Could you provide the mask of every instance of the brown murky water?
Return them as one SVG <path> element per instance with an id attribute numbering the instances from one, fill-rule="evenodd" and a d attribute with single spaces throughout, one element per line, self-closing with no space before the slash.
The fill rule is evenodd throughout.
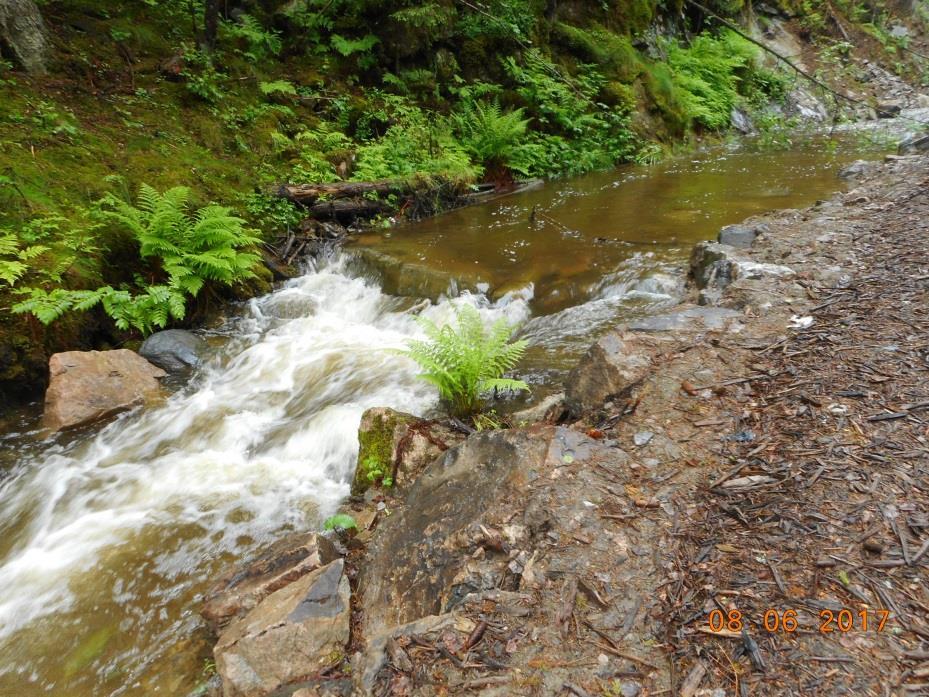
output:
<path id="1" fill-rule="evenodd" d="M 441 321 L 452 316 L 453 302 L 472 302 L 489 321 L 498 317 L 520 322 L 533 350 L 524 368 L 533 383 L 556 382 L 582 349 L 616 319 L 650 313 L 674 302 L 681 291 L 680 271 L 693 243 L 714 236 L 720 226 L 772 208 L 804 206 L 841 187 L 836 169 L 857 156 L 853 149 L 819 147 L 772 153 L 717 150 L 646 168 L 631 168 L 548 184 L 542 189 L 453 212 L 417 225 L 362 236 L 356 245 L 415 268 L 406 275 L 407 293 L 433 295 L 437 278 L 444 289 L 450 277 L 484 292 L 429 304 L 385 294 L 377 284 L 353 276 L 352 266 L 340 261 L 296 279 L 274 293 L 246 304 L 220 331 L 216 353 L 193 382 L 160 407 L 125 417 L 95 435 L 42 443 L 39 433 L 0 436 L 0 643 L 0 694 L 14 696 L 185 695 L 201 682 L 210 644 L 197 615 L 198 599 L 217 570 L 286 530 L 314 527 L 339 504 L 354 465 L 356 424 L 364 408 L 380 404 L 423 414 L 435 406 L 434 395 L 415 376 L 415 367 L 384 348 L 400 347 L 417 332 L 416 313 Z"/>
<path id="2" fill-rule="evenodd" d="M 639 255 L 643 269 L 668 263 L 677 266 L 697 241 L 714 238 L 720 227 L 772 209 L 805 206 L 839 188 L 836 170 L 858 154 L 842 146 L 826 152 L 823 142 L 816 142 L 791 151 L 714 150 L 648 167 L 630 167 L 547 184 L 537 190 L 505 197 L 481 206 L 460 209 L 423 222 L 357 236 L 354 244 L 411 265 L 440 271 L 468 286 L 485 283 L 494 297 L 507 290 L 533 285 L 533 311 L 547 314 L 586 301 L 600 292 L 605 278 Z"/>

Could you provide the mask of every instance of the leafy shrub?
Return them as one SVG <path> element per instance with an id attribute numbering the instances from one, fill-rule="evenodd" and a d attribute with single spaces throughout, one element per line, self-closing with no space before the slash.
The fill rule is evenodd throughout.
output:
<path id="1" fill-rule="evenodd" d="M 331 516 L 324 521 L 324 530 L 336 530 L 334 531 L 342 530 L 346 531 L 351 530 L 357 530 L 357 523 L 351 515 L 345 514 L 337 514 L 332 516 Z"/>
<path id="2" fill-rule="evenodd" d="M 520 169 L 522 165 L 520 154 L 521 143 L 530 120 L 523 118 L 523 109 L 503 112 L 498 102 L 480 102 L 464 101 L 458 112 L 452 114 L 452 123 L 462 144 L 479 164 L 491 172 L 498 172 L 505 169 Z"/>
<path id="3" fill-rule="evenodd" d="M 423 370 L 419 377 L 437 386 L 441 398 L 456 416 L 469 416 L 481 408 L 481 396 L 489 392 L 528 390 L 528 385 L 522 380 L 503 378 L 504 374 L 515 366 L 524 354 L 527 344 L 526 340 L 510 341 L 514 329 L 501 318 L 490 329 L 486 329 L 477 310 L 468 305 L 456 306 L 457 330 L 448 325 L 440 327 L 425 318 L 419 319 L 429 340 L 410 340 L 405 354 L 417 362 Z"/>
<path id="4" fill-rule="evenodd" d="M 445 120 L 411 106 L 394 112 L 392 123 L 382 137 L 370 140 L 357 148 L 355 170 L 352 178 L 358 180 L 369 180 L 407 177 L 419 174 L 438 174 L 460 179 L 474 179 L 478 173 L 463 146 L 455 140 Z"/>
<path id="5" fill-rule="evenodd" d="M 277 80 L 269 82 L 259 82 L 259 89 L 264 95 L 269 96 L 277 94 L 293 96 L 297 96 L 297 91 L 295 87 L 291 82 L 284 80 Z"/>

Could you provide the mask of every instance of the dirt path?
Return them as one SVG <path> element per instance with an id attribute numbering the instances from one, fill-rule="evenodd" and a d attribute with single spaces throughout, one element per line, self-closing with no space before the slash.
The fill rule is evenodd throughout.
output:
<path id="1" fill-rule="evenodd" d="M 800 266 L 832 260 L 843 270 L 836 288 L 804 282 L 809 301 L 792 311 L 813 318 L 810 327 L 793 331 L 756 350 L 758 366 L 771 378 L 758 381 L 740 416 L 753 438 L 729 445 L 725 465 L 711 475 L 712 481 L 694 490 L 687 518 L 676 532 L 676 571 L 665 586 L 669 644 L 679 676 L 706 674 L 702 683 L 723 686 L 728 694 L 777 695 L 852 695 L 929 694 L 929 302 L 929 194 L 926 161 L 897 163 L 860 189 L 812 217 L 774 226 L 756 253 L 760 259 L 784 262 L 780 252 L 819 240 L 818 255 Z M 710 614 L 724 628 L 717 636 L 708 632 Z"/>

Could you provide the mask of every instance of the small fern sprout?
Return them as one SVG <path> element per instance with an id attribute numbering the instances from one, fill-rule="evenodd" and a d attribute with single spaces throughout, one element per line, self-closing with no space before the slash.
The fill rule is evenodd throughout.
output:
<path id="1" fill-rule="evenodd" d="M 471 305 L 461 305 L 456 308 L 457 328 L 450 325 L 439 326 L 423 317 L 419 321 L 427 336 L 427 340 L 410 340 L 406 351 L 401 352 L 413 359 L 423 369 L 419 377 L 435 385 L 441 398 L 453 415 L 465 417 L 475 414 L 482 406 L 482 396 L 492 392 L 529 390 L 525 381 L 503 377 L 505 373 L 513 369 L 525 353 L 527 344 L 525 340 L 510 341 L 514 328 L 502 318 L 486 329 L 479 313 Z"/>

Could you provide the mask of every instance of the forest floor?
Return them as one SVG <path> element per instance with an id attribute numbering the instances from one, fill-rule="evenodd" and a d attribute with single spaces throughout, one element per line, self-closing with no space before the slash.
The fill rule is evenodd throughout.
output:
<path id="1" fill-rule="evenodd" d="M 727 464 L 695 491 L 677 531 L 675 568 L 663 590 L 676 667 L 696 674 L 708 670 L 716 684 L 745 685 L 740 694 L 926 694 L 929 689 L 929 445 L 929 248 L 926 243 L 929 216 L 929 163 L 925 158 L 888 165 L 864 185 L 816 211 L 777 218 L 753 257 L 794 267 L 807 298 L 789 307 L 796 315 L 812 318 L 812 324 L 739 349 L 756 353 L 754 373 L 731 376 L 747 385 L 740 423 L 753 435 L 727 444 Z M 707 612 L 718 608 L 727 614 L 737 609 L 746 632 L 704 633 Z M 810 272 L 817 265 L 833 266 L 830 283 Z M 784 615 L 791 610 L 798 620 L 795 631 L 784 631 Z M 751 476 L 742 486 L 728 486 Z"/>
<path id="2" fill-rule="evenodd" d="M 478 538 L 524 525 L 529 538 L 514 537 L 502 572 L 491 545 L 445 538 L 440 548 L 462 560 L 457 583 L 474 587 L 490 579 L 495 590 L 469 594 L 451 613 L 413 623 L 392 636 L 391 657 L 365 689 L 380 694 L 671 695 L 905 695 L 929 692 L 929 248 L 929 157 L 910 157 L 875 166 L 853 190 L 803 211 L 781 211 L 749 221 L 766 227 L 744 258 L 791 268 L 794 274 L 735 281 L 718 304 L 737 311 L 722 326 L 639 333 L 654 345 L 651 373 L 632 395 L 570 425 L 501 431 L 521 463 L 482 505 Z"/>

